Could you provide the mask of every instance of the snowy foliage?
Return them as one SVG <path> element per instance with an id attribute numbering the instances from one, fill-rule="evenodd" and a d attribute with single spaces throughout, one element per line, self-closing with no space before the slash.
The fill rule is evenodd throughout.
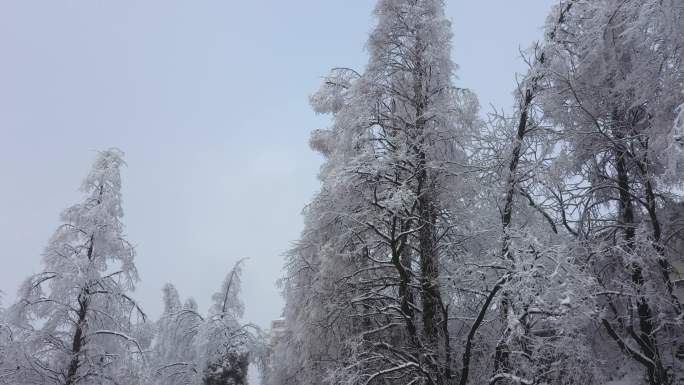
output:
<path id="1" fill-rule="evenodd" d="M 663 234 L 663 229 L 670 226 L 660 212 L 672 200 L 680 200 L 676 193 L 681 180 L 681 155 L 676 148 L 677 122 L 672 133 L 672 122 L 676 120 L 677 107 L 682 103 L 681 85 L 684 78 L 684 34 L 684 4 L 677 1 L 606 1 L 568 3 L 560 7 L 571 7 L 550 44 L 549 91 L 544 94 L 544 110 L 558 128 L 566 156 L 562 161 L 571 167 L 559 177 L 564 181 L 553 193 L 566 199 L 556 207 L 562 216 L 572 221 L 580 248 L 575 248 L 571 258 L 596 280 L 594 292 L 606 293 L 597 297 L 598 312 L 591 317 L 606 330 L 610 343 L 624 355 L 602 355 L 612 361 L 611 366 L 635 365 L 645 371 L 645 381 L 650 384 L 670 384 L 681 380 L 682 363 L 676 357 L 683 341 L 682 309 L 678 298 L 674 296 L 670 261 L 682 254 Z"/>
<path id="2" fill-rule="evenodd" d="M 213 295 L 213 304 L 207 316 L 199 314 L 194 300 L 189 300 L 182 306 L 179 294 L 173 285 L 167 284 L 163 289 L 164 312 L 157 324 L 157 331 L 153 348 L 153 377 L 158 384 L 173 385 L 189 384 L 206 385 L 239 385 L 246 384 L 248 363 L 262 360 L 263 343 L 260 331 L 254 325 L 242 324 L 240 320 L 244 306 L 239 297 L 243 259 L 236 263 L 233 269 L 228 273 L 220 291 Z"/>
<path id="3" fill-rule="evenodd" d="M 82 187 L 84 201 L 66 209 L 61 216 L 62 223 L 54 233 L 43 255 L 44 270 L 26 280 L 19 292 L 19 301 L 10 308 L 8 317 L 11 324 L 15 345 L 11 357 L 16 363 L 14 373 L 6 373 L 3 380 L 15 384 L 48 384 L 103 383 L 134 384 L 138 381 L 131 369 L 143 363 L 143 347 L 132 335 L 134 321 L 145 317 L 129 294 L 138 278 L 134 263 L 134 250 L 123 235 L 120 168 L 124 165 L 121 150 L 112 149 L 100 152 Z"/>
<path id="4" fill-rule="evenodd" d="M 641 383 L 670 385 L 680 382 L 684 352 L 682 309 L 674 290 L 672 261 L 682 259 L 681 220 L 665 213 L 680 206 L 682 111 L 684 5 L 679 1 L 579 0 L 560 2 L 548 16 L 545 39 L 525 53 L 529 70 L 517 83 L 514 115 L 492 114 L 486 122 L 478 119 L 477 100 L 472 93 L 453 87 L 455 65 L 450 60 L 450 24 L 444 17 L 442 0 L 379 0 L 375 12 L 379 20 L 368 41 L 370 60 L 364 72 L 335 68 L 311 100 L 315 112 L 333 114 L 332 127 L 313 132 L 310 146 L 327 157 L 320 174 L 321 190 L 304 212 L 305 229 L 297 246 L 289 253 L 283 285 L 287 331 L 271 355 L 269 384 L 496 384 L 601 384 L 635 377 Z"/>
<path id="5" fill-rule="evenodd" d="M 240 298 L 243 260 L 238 261 L 213 296 L 211 308 L 202 313 L 193 299 L 184 301 L 171 283 L 162 288 L 163 312 L 156 322 L 149 322 L 130 294 L 138 280 L 133 249 L 124 236 L 120 169 L 124 164 L 120 150 L 101 151 L 83 184 L 84 201 L 63 211 L 60 224 L 43 253 L 43 270 L 25 280 L 16 303 L 0 311 L 0 384 L 245 385 L 249 363 L 258 363 L 267 385 L 414 385 L 523 384 L 527 385 L 614 384 L 674 385 L 684 383 L 684 324 L 682 279 L 684 260 L 684 60 L 684 3 L 680 0 L 561 0 L 546 19 L 544 39 L 523 52 L 528 71 L 518 78 L 511 115 L 494 111 L 482 119 L 476 94 L 457 87 L 456 64 L 451 59 L 451 25 L 444 13 L 444 0 L 378 0 L 374 13 L 378 20 L 367 41 L 369 59 L 364 71 L 335 67 L 310 99 L 314 113 L 331 115 L 331 126 L 311 132 L 310 147 L 325 157 L 319 175 L 321 188 L 304 211 L 304 231 L 286 256 L 286 275 L 279 281 L 285 297 L 285 329 L 274 332 L 268 345 L 261 330 L 243 321 L 244 305 Z"/>
<path id="6" fill-rule="evenodd" d="M 190 299 L 183 304 L 175 287 L 169 283 L 163 287 L 163 313 L 156 323 L 148 322 L 144 313 L 130 295 L 138 276 L 134 263 L 134 250 L 124 237 L 120 168 L 124 165 L 122 151 L 111 149 L 100 153 L 82 185 L 84 201 L 68 208 L 61 215 L 62 223 L 52 237 L 43 255 L 44 270 L 28 278 L 19 290 L 19 299 L 6 311 L 0 308 L 0 384 L 15 385 L 39 385 L 104 384 L 127 385 L 149 384 L 180 385 L 246 384 L 247 364 L 263 361 L 264 351 L 261 333 L 258 328 L 240 322 L 244 307 L 239 297 L 243 259 L 229 272 L 220 290 L 213 296 L 214 304 L 206 317 L 201 315 L 194 300 Z"/>
<path id="7" fill-rule="evenodd" d="M 453 85 L 455 65 L 450 60 L 451 31 L 441 1 L 380 1 L 375 10 L 379 22 L 369 40 L 370 60 L 363 74 L 347 69 L 335 69 L 311 99 L 315 112 L 332 114 L 334 119 L 331 128 L 314 131 L 311 142 L 313 148 L 327 157 L 321 171 L 322 190 L 305 211 L 305 229 L 300 242 L 289 254 L 288 275 L 282 282 L 288 301 L 286 317 L 290 330 L 274 353 L 276 364 L 270 379 L 274 383 L 318 384 L 322 382 L 360 384 L 370 381 L 381 381 L 444 378 L 450 370 L 447 362 L 450 351 L 440 326 L 446 318 L 438 267 L 445 249 L 437 246 L 434 241 L 440 237 L 451 241 L 458 219 L 453 212 L 460 207 L 452 201 L 465 157 L 464 146 L 477 119 L 477 102 L 472 94 Z"/>

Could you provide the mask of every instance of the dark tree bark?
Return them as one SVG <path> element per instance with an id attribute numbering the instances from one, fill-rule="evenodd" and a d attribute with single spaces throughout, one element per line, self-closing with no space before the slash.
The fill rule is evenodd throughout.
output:
<path id="1" fill-rule="evenodd" d="M 639 322 L 639 333 L 632 336 L 641 349 L 644 356 L 648 358 L 649 363 L 646 367 L 648 378 L 650 385 L 663 385 L 668 383 L 667 372 L 663 366 L 658 347 L 654 334 L 653 313 L 644 294 L 640 292 L 637 301 L 637 311 Z M 623 231 L 627 248 L 631 253 L 635 252 L 635 237 L 636 233 L 634 208 L 632 195 L 630 191 L 630 179 L 627 164 L 627 152 L 621 148 L 615 148 L 615 167 L 617 175 L 617 182 L 620 210 L 620 225 Z M 631 281 L 639 288 L 643 288 L 645 281 L 643 274 L 642 267 L 634 263 L 629 266 L 631 273 Z M 623 135 L 617 134 L 619 140 Z"/>
<path id="2" fill-rule="evenodd" d="M 475 321 L 471 327 L 467 337 L 464 352 L 462 358 L 462 367 L 459 385 L 467 385 L 470 371 L 470 364 L 472 353 L 473 340 L 484 319 L 484 317 L 492 302 L 508 278 L 508 276 L 505 276 L 495 284 L 482 306 Z"/>
<path id="3" fill-rule="evenodd" d="M 77 383 L 77 373 L 81 363 L 81 355 L 83 346 L 85 342 L 85 338 L 84 334 L 87 327 L 87 316 L 90 299 L 90 294 L 87 287 L 82 289 L 78 297 L 78 302 L 79 306 L 77 314 L 77 318 L 76 327 L 72 341 L 71 357 L 66 376 L 65 385 L 71 385 Z M 93 260 L 94 244 L 94 235 L 91 235 L 89 241 L 87 256 L 88 260 Z M 100 196 L 102 196 L 102 187 L 100 187 Z M 96 203 L 99 204 L 100 200 Z"/>
<path id="4" fill-rule="evenodd" d="M 77 381 L 77 373 L 80 366 L 81 353 L 85 340 L 84 332 L 87 326 L 87 322 L 86 318 L 88 310 L 89 300 L 89 294 L 84 289 L 79 296 L 78 300 L 79 306 L 78 313 L 78 319 L 76 325 L 76 329 L 72 341 L 71 357 L 65 382 L 65 385 L 74 385 Z"/>

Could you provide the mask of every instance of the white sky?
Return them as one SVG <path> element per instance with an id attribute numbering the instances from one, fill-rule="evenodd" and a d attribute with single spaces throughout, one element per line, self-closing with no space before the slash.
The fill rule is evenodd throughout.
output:
<path id="1" fill-rule="evenodd" d="M 125 150 L 128 166 L 124 171 L 124 220 L 129 240 L 137 247 L 137 264 L 141 277 L 135 295 L 154 319 L 161 310 L 161 286 L 168 281 L 175 284 L 183 297 L 193 296 L 204 311 L 233 263 L 241 257 L 249 257 L 244 277 L 245 319 L 265 327 L 280 314 L 283 302 L 274 283 L 281 274 L 283 255 L 302 228 L 301 210 L 318 188 L 316 176 L 321 159 L 307 148 L 309 131 L 328 122 L 310 111 L 307 99 L 331 66 L 346 66 L 362 69 L 366 61 L 365 42 L 374 22 L 371 13 L 374 0 L 175 0 L 117 1 L 69 0 L 56 1 L 0 0 L 0 290 L 5 292 L 5 305 L 11 302 L 21 280 L 41 269 L 41 252 L 58 223 L 59 212 L 82 198 L 77 190 L 98 150 L 114 146 Z M 476 90 L 485 111 L 492 105 L 509 108 L 516 73 L 525 71 L 517 50 L 540 38 L 542 24 L 553 0 L 451 0 L 447 8 L 454 25 L 454 60 L 460 65 L 458 85 Z"/>

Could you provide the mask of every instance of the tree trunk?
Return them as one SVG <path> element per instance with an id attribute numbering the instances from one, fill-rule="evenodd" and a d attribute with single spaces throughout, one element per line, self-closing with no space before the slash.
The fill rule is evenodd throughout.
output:
<path id="1" fill-rule="evenodd" d="M 651 223 L 653 241 L 653 245 L 659 256 L 658 262 L 663 280 L 669 295 L 672 299 L 675 310 L 678 314 L 681 314 L 681 305 L 676 295 L 674 295 L 674 285 L 670 278 L 670 273 L 672 268 L 665 254 L 665 246 L 661 243 L 662 231 L 660 221 L 657 214 L 657 210 L 656 197 L 651 179 L 647 162 L 635 159 L 642 177 L 644 181 L 643 185 L 646 202 L 646 207 Z M 648 141 L 643 145 L 646 152 L 648 149 Z"/>
<path id="2" fill-rule="evenodd" d="M 520 115 L 515 139 L 514 139 L 506 186 L 504 208 L 502 216 L 502 223 L 503 237 L 501 255 L 502 257 L 511 261 L 515 264 L 515 259 L 510 249 L 510 238 L 509 229 L 512 222 L 513 199 L 517 188 L 517 170 L 521 157 L 522 145 L 527 128 L 529 109 L 534 96 L 532 89 L 528 88 L 525 92 L 524 98 L 520 107 Z M 508 345 L 507 340 L 510 334 L 510 329 L 506 326 L 500 339 L 495 351 L 494 373 L 510 373 L 510 349 Z M 508 298 L 508 294 L 504 291 L 501 303 L 501 316 L 504 324 L 508 324 L 508 313 L 510 302 Z M 536 79 L 532 79 L 533 84 Z"/>
<path id="3" fill-rule="evenodd" d="M 71 385 L 76 383 L 77 377 L 77 372 L 80 365 L 80 356 L 85 340 L 84 334 L 87 324 L 86 318 L 89 304 L 89 295 L 86 290 L 83 290 L 79 296 L 78 300 L 79 306 L 78 313 L 78 318 L 74 335 L 72 341 L 71 357 L 66 378 L 65 385 Z"/>
<path id="4" fill-rule="evenodd" d="M 645 297 L 640 292 L 637 301 L 637 312 L 639 320 L 639 334 L 633 336 L 643 353 L 651 362 L 646 368 L 650 385 L 660 385 L 667 384 L 667 374 L 663 366 L 656 341 L 655 341 L 652 311 Z M 631 254 L 635 252 L 635 222 L 633 200 L 630 191 L 630 180 L 626 163 L 626 152 L 618 147 L 615 151 L 616 158 L 615 163 L 619 193 L 620 215 L 620 224 L 623 230 L 627 248 Z M 637 264 L 630 264 L 632 282 L 639 288 L 643 288 L 645 282 L 641 266 Z"/>
<path id="5" fill-rule="evenodd" d="M 399 295 L 400 307 L 404 317 L 404 321 L 409 338 L 413 345 L 416 341 L 416 327 L 414 321 L 413 300 L 413 294 L 411 288 L 411 282 L 412 276 L 410 259 L 408 254 L 410 250 L 407 246 L 405 236 L 400 240 L 393 240 L 391 246 L 392 262 L 399 275 Z M 406 224 L 400 227 L 400 231 L 404 234 Z"/>
<path id="6" fill-rule="evenodd" d="M 440 309 L 441 295 L 438 282 L 439 276 L 437 256 L 435 252 L 435 235 L 434 233 L 435 221 L 434 209 L 431 197 L 429 193 L 423 193 L 419 199 L 419 215 L 421 219 L 419 234 L 420 262 L 421 270 L 421 290 L 423 310 L 422 314 L 423 318 L 423 330 L 427 341 L 430 347 L 437 347 L 438 332 L 441 315 Z"/>
<path id="7" fill-rule="evenodd" d="M 78 319 L 76 325 L 76 329 L 72 341 L 71 357 L 66 378 L 65 385 L 71 385 L 76 383 L 77 373 L 81 363 L 80 356 L 85 340 L 84 334 L 87 326 L 87 315 L 90 298 L 90 294 L 86 285 L 79 294 L 78 299 L 79 308 L 77 313 Z M 93 261 L 94 243 L 94 234 L 91 234 L 89 238 L 89 243 L 87 253 L 87 257 L 89 261 Z M 102 186 L 100 186 L 100 198 L 102 195 Z"/>
<path id="8" fill-rule="evenodd" d="M 449 320 L 442 320 L 442 301 L 439 283 L 439 266 L 436 245 L 436 236 L 435 231 L 437 211 L 434 177 L 428 170 L 427 157 L 424 148 L 427 134 L 425 130 L 426 122 L 423 115 L 428 106 L 427 93 L 424 89 L 424 70 L 421 57 L 425 48 L 419 35 L 416 39 L 416 55 L 413 84 L 416 111 L 415 120 L 415 131 L 412 144 L 418 161 L 417 170 L 417 181 L 419 228 L 418 234 L 421 275 L 420 283 L 421 289 L 423 331 L 428 349 L 433 355 L 435 362 L 439 360 L 440 343 L 439 338 L 440 324 Z M 443 372 L 439 367 L 431 367 L 438 384 L 444 384 Z M 444 366 L 451 365 L 447 361 Z"/>

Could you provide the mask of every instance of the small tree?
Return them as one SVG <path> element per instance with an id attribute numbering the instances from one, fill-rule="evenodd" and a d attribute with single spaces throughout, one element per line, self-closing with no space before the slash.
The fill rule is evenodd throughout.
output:
<path id="1" fill-rule="evenodd" d="M 163 294 L 164 310 L 156 325 L 156 333 L 153 351 L 153 377 L 156 384 L 163 385 L 177 385 L 193 383 L 193 380 L 197 373 L 195 340 L 202 317 L 198 314 L 196 305 L 192 299 L 188 300 L 185 304 L 181 304 L 180 297 L 176 289 L 172 284 L 168 283 L 162 289 Z"/>
<path id="2" fill-rule="evenodd" d="M 244 305 L 240 299 L 242 267 L 245 259 L 240 259 L 226 276 L 220 291 L 212 295 L 213 303 L 208 316 L 200 330 L 198 345 L 199 353 L 202 361 L 203 385 L 243 385 L 247 383 L 247 368 L 249 361 L 249 353 L 254 337 L 248 329 L 252 325 L 241 325 L 240 320 L 244 311 Z"/>
<path id="3" fill-rule="evenodd" d="M 256 360 L 261 357 L 261 338 L 257 328 L 251 325 L 243 325 L 240 320 L 243 313 L 244 306 L 239 297 L 240 291 L 243 259 L 240 259 L 226 277 L 220 291 L 213 295 L 213 304 L 207 316 L 201 316 L 193 299 L 181 306 L 178 293 L 171 283 L 163 287 L 164 311 L 156 326 L 158 330 L 153 349 L 154 358 L 153 375 L 157 384 L 172 385 L 190 384 L 199 385 L 241 385 L 247 383 L 247 368 L 253 356 Z"/>

